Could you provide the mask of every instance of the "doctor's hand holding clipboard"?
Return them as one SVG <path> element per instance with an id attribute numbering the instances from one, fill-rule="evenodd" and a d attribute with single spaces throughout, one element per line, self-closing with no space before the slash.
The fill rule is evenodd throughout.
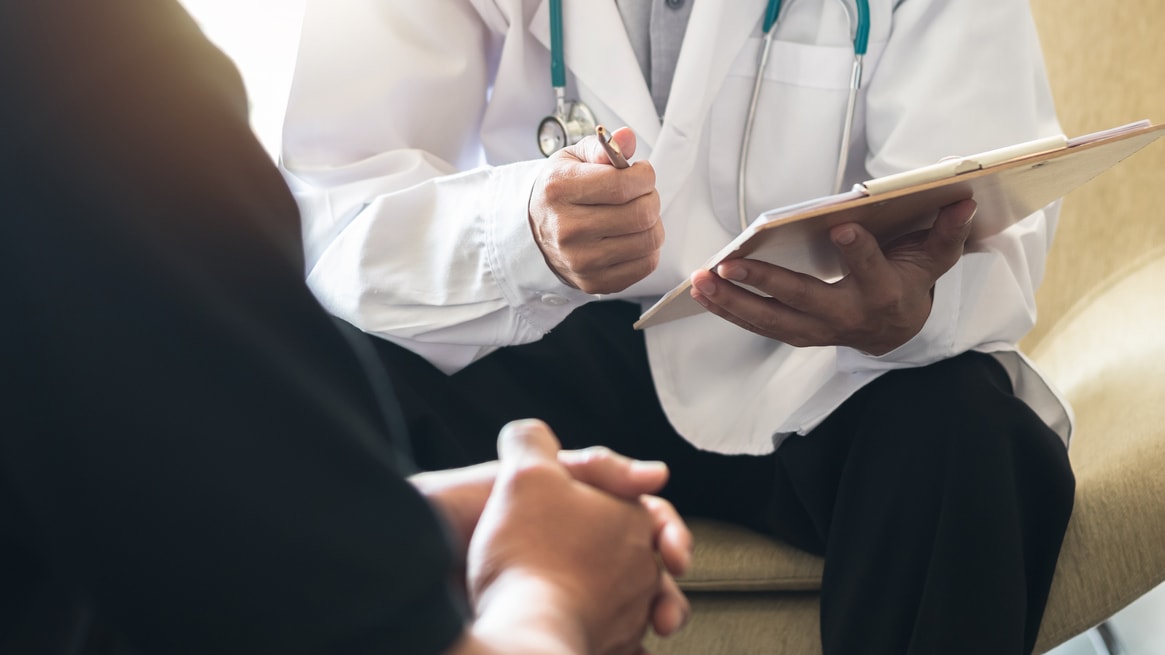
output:
<path id="1" fill-rule="evenodd" d="M 944 207 L 930 230 L 909 234 L 882 247 L 869 231 L 854 223 L 838 225 L 829 234 L 849 273 L 838 281 L 830 283 L 759 260 L 743 258 L 722 263 L 712 271 L 701 269 L 691 275 L 691 297 L 708 311 L 754 333 L 799 347 L 818 346 L 846 346 L 874 355 L 883 355 L 907 342 L 922 329 L 931 312 L 934 284 L 961 258 L 977 205 L 969 199 Z M 732 283 L 742 283 L 768 294 L 768 298 Z"/>
<path id="2" fill-rule="evenodd" d="M 605 134 L 600 125 L 599 136 L 588 136 L 577 143 L 559 150 L 549 157 L 532 190 L 529 206 L 529 221 L 536 242 L 548 264 L 564 282 L 587 293 L 597 294 L 621 291 L 650 274 L 657 267 L 664 236 L 654 167 L 648 161 L 640 161 L 620 170 L 619 154 L 628 158 L 634 155 L 637 139 L 630 128 L 620 128 L 609 136 L 615 151 L 613 160 L 600 136 Z"/>

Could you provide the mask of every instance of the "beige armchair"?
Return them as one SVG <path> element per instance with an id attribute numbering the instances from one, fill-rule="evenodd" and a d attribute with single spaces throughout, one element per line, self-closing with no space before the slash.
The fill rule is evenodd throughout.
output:
<path id="1" fill-rule="evenodd" d="M 1094 626 L 1165 580 L 1165 207 L 1158 195 L 1165 184 L 1165 146 L 1157 143 L 1068 197 L 1039 298 L 1040 320 L 1022 346 L 1052 378 L 1076 409 L 1077 429 L 1069 452 L 1077 477 L 1076 501 L 1036 649 L 1039 654 Z M 765 653 L 799 655 L 820 653 L 817 618 L 820 559 L 736 527 L 700 521 L 692 523 L 697 537 L 694 570 L 682 583 L 693 601 L 694 617 L 684 634 L 649 644 L 660 655 Z M 1032 0 L 1064 129 L 1072 136 L 1144 118 L 1165 122 L 1165 92 L 1162 85 L 1160 32 L 1165 28 L 1165 4 L 1159 0 L 1127 0 L 1117 3 L 1076 0 Z"/>

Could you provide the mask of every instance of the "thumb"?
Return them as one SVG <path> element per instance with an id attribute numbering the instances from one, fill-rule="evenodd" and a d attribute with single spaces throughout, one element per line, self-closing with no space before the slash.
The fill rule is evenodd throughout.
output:
<path id="1" fill-rule="evenodd" d="M 927 241 L 927 247 L 933 258 L 949 267 L 962 254 L 965 242 L 971 231 L 971 221 L 977 210 L 977 205 L 974 200 L 967 199 L 943 208 L 937 218 Z"/>
<path id="2" fill-rule="evenodd" d="M 570 154 L 580 161 L 588 163 L 604 164 L 608 165 L 612 163 L 596 135 L 589 135 L 574 145 L 563 150 Z M 618 147 L 626 159 L 630 160 L 636 148 L 637 140 L 633 131 L 626 126 L 612 132 L 611 139 Z"/>
<path id="3" fill-rule="evenodd" d="M 561 447 L 559 442 L 548 426 L 542 421 L 535 419 L 525 419 L 511 422 L 503 427 L 499 435 L 497 447 L 499 456 L 503 466 L 512 465 L 520 466 L 538 463 L 551 463 L 557 465 L 557 454 Z"/>
<path id="4" fill-rule="evenodd" d="M 874 236 L 859 224 L 847 223 L 831 228 L 830 236 L 851 275 L 855 275 L 858 281 L 877 284 L 884 278 L 879 273 L 883 272 L 886 266 L 885 254 Z"/>
<path id="5" fill-rule="evenodd" d="M 618 146 L 621 153 L 629 160 L 634 155 L 637 143 L 637 139 L 632 129 L 628 127 L 621 127 L 613 132 L 611 138 Z"/>

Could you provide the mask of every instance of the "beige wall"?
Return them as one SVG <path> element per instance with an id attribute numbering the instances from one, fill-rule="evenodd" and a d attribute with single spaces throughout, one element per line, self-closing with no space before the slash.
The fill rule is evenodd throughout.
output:
<path id="1" fill-rule="evenodd" d="M 1156 123 L 1165 122 L 1165 0 L 1031 0 L 1042 42 L 1055 98 L 1065 134 L 1073 136 L 1147 118 Z M 1068 196 L 1043 285 L 1038 294 L 1040 314 L 1036 328 L 1023 343 L 1029 351 L 1076 300 L 1117 271 L 1136 262 L 1152 249 L 1165 247 L 1165 143 L 1158 142 Z M 1160 296 L 1147 302 L 1165 302 L 1165 289 Z"/>

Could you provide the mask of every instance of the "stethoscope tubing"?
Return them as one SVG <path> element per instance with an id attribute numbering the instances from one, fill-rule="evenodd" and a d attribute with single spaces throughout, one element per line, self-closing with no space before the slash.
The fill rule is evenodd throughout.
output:
<path id="1" fill-rule="evenodd" d="M 764 39 L 756 73 L 742 137 L 737 172 L 737 205 L 740 230 L 746 230 L 749 224 L 746 207 L 746 177 L 749 151 L 764 74 L 769 59 L 773 37 L 782 7 L 782 0 L 769 0 L 763 24 Z M 858 18 L 854 21 L 844 0 L 840 0 L 851 23 L 857 22 L 853 31 L 854 59 L 844 122 L 839 148 L 838 163 L 832 188 L 834 194 L 840 192 L 848 164 L 849 143 L 855 118 L 857 100 L 860 89 L 865 55 L 867 51 L 870 25 L 869 0 L 855 0 Z"/>
<path id="2" fill-rule="evenodd" d="M 774 33 L 782 8 L 782 0 L 768 0 L 763 25 L 764 38 L 743 131 L 737 173 L 737 196 L 738 214 L 741 230 L 747 229 L 749 222 L 746 213 L 746 176 L 749 153 L 763 79 L 770 55 Z M 856 22 L 853 31 L 855 55 L 833 189 L 833 193 L 839 193 L 848 163 L 848 153 L 862 76 L 864 55 L 867 49 L 870 25 L 869 0 L 855 0 L 857 17 L 855 22 L 845 1 L 839 0 L 852 24 Z M 567 110 L 562 0 L 549 0 L 549 11 L 551 54 L 551 80 L 555 95 L 555 115 L 544 120 L 551 121 L 555 116 L 564 127 L 571 114 Z"/>
<path id="3" fill-rule="evenodd" d="M 549 0 L 551 55 L 551 81 L 555 92 L 557 113 L 565 118 L 566 112 L 566 101 L 565 97 L 566 75 L 564 52 L 564 35 L 561 0 Z"/>
<path id="4" fill-rule="evenodd" d="M 748 224 L 745 205 L 747 165 L 753 127 L 755 123 L 755 117 L 759 102 L 759 98 L 764 72 L 769 56 L 775 30 L 770 30 L 765 34 L 761 53 L 746 117 L 745 128 L 742 138 L 737 171 L 737 200 L 738 214 L 741 230 L 747 229 Z M 774 3 L 779 7 L 780 2 Z"/>

